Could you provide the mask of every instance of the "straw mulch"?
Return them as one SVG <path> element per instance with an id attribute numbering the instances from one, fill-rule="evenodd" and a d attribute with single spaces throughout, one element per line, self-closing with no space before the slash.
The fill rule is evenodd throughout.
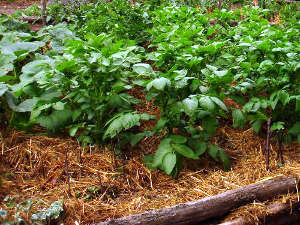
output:
<path id="1" fill-rule="evenodd" d="M 3 184 L 0 190 L 0 208 L 7 209 L 3 201 L 4 197 L 10 195 L 18 203 L 30 198 L 35 202 L 31 211 L 35 212 L 47 207 L 54 201 L 64 199 L 65 214 L 63 220 L 64 224 L 86 224 L 102 221 L 109 218 L 116 218 L 149 210 L 162 208 L 215 195 L 225 191 L 241 187 L 259 181 L 281 175 L 292 176 L 300 174 L 299 147 L 295 144 L 290 147 L 285 147 L 284 152 L 285 166 L 280 168 L 276 156 L 276 146 L 271 145 L 271 172 L 265 171 L 265 159 L 261 151 L 266 141 L 261 138 L 250 129 L 234 129 L 224 121 L 223 127 L 218 130 L 212 142 L 224 148 L 231 158 L 232 164 L 232 170 L 228 172 L 223 171 L 221 166 L 206 156 L 196 161 L 185 160 L 182 172 L 176 180 L 160 171 L 151 171 L 143 165 L 143 156 L 155 152 L 162 137 L 158 136 L 144 139 L 136 147 L 121 151 L 118 155 L 106 147 L 92 146 L 82 148 L 76 140 L 66 137 L 48 137 L 44 135 L 31 134 L 15 131 L 0 134 L 0 176 Z M 254 221 L 265 211 L 264 203 L 253 203 L 239 209 L 229 215 L 228 220 L 240 216 L 252 214 L 250 219 Z M 136 110 L 141 113 L 145 112 L 159 117 L 159 109 L 151 102 L 146 102 L 140 89 L 133 89 L 128 93 L 146 103 L 136 105 Z M 149 129 L 155 125 L 155 120 L 142 122 L 138 130 Z M 282 201 L 282 196 L 276 196 L 273 201 Z M 286 195 L 283 200 L 296 197 Z M 24 214 L 24 219 L 30 218 L 28 214 Z M 14 209 L 9 211 L 14 214 Z"/>
<path id="2" fill-rule="evenodd" d="M 1 143 L 1 156 L 0 161 L 3 186 L 0 192 L 0 203 L 6 195 L 15 196 L 18 203 L 31 197 L 35 202 L 42 198 L 46 205 L 56 200 L 63 199 L 66 213 L 64 220 L 65 224 L 72 224 L 76 221 L 81 224 L 85 224 L 102 221 L 108 218 L 115 218 L 127 215 L 174 205 L 183 202 L 191 201 L 208 196 L 212 196 L 225 191 L 241 187 L 265 179 L 281 175 L 291 176 L 300 173 L 299 154 L 299 147 L 285 148 L 284 154 L 285 166 L 281 168 L 277 165 L 275 149 L 272 145 L 271 173 L 265 170 L 265 160 L 261 150 L 265 140 L 260 138 L 250 130 L 235 130 L 227 125 L 216 134 L 215 141 L 222 140 L 223 146 L 232 157 L 232 171 L 224 172 L 219 166 L 207 157 L 193 163 L 187 162 L 177 181 L 159 171 L 152 171 L 144 167 L 142 160 L 145 152 L 153 151 L 155 143 L 146 148 L 142 143 L 135 149 L 129 152 L 123 151 L 120 156 L 116 156 L 113 152 L 106 148 L 95 147 L 83 148 L 74 140 L 67 138 L 53 138 L 35 135 L 26 135 L 21 132 L 13 131 Z M 230 219 L 243 215 L 248 215 L 250 211 L 254 220 L 264 209 L 264 203 L 254 203 L 242 208 L 230 215 Z M 70 193 L 68 189 L 68 178 L 66 170 L 70 173 Z M 38 210 L 45 205 L 37 205 L 32 210 Z M 97 187 L 98 191 L 92 192 L 90 187 Z M 282 196 L 278 196 L 275 200 L 282 200 Z M 3 203 L 0 208 L 6 208 Z M 66 167 L 66 157 L 68 162 Z M 285 199 L 290 197 L 285 195 Z"/>

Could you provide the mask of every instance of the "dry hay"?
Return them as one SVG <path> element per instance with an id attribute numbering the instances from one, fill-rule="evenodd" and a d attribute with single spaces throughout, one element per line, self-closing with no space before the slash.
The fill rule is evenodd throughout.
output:
<path id="1" fill-rule="evenodd" d="M 64 199 L 65 216 L 63 223 L 73 225 L 76 221 L 80 224 L 86 224 L 103 221 L 108 218 L 116 218 L 153 209 L 157 209 L 214 195 L 266 179 L 282 175 L 293 176 L 300 173 L 299 154 L 300 150 L 297 144 L 284 148 L 285 167 L 279 167 L 276 157 L 276 146 L 271 145 L 271 172 L 265 171 L 265 158 L 261 152 L 266 141 L 261 138 L 250 129 L 233 129 L 230 124 L 223 123 L 223 127 L 218 130 L 212 142 L 224 148 L 232 160 L 232 170 L 228 172 L 223 171 L 220 165 L 214 162 L 207 156 L 195 161 L 185 160 L 184 167 L 177 180 L 159 171 L 152 171 L 143 166 L 142 159 L 146 154 L 153 153 L 162 137 L 145 138 L 135 148 L 122 151 L 118 157 L 106 147 L 94 146 L 83 148 L 73 139 L 65 137 L 58 138 L 35 135 L 27 135 L 21 132 L 14 131 L 6 134 L 2 141 L 0 132 L 0 175 L 4 184 L 0 192 L 0 208 L 7 209 L 2 199 L 7 195 L 14 196 L 17 203 L 30 198 L 35 202 L 43 198 L 44 204 L 35 204 L 32 210 L 36 211 L 50 205 L 53 201 Z M 264 203 L 253 203 L 232 212 L 228 219 L 232 219 L 244 215 L 252 214 L 251 218 L 254 222 L 264 211 Z M 159 117 L 159 108 L 155 107 L 151 101 L 137 106 L 137 111 L 141 113 L 145 112 Z M 145 102 L 140 90 L 134 89 L 129 94 Z M 146 120 L 138 130 L 150 128 L 156 123 Z M 273 200 L 281 201 L 283 196 L 278 196 Z M 95 192 L 91 191 L 91 187 L 98 188 Z M 284 199 L 290 199 L 289 194 Z M 70 190 L 68 185 L 70 180 Z"/>
<path id="2" fill-rule="evenodd" d="M 68 138 L 53 138 L 42 136 L 31 136 L 15 131 L 2 141 L 1 158 L 0 158 L 2 174 L 8 174 L 4 180 L 0 195 L 0 202 L 7 195 L 20 195 L 18 202 L 30 198 L 34 200 L 42 199 L 48 204 L 59 199 L 64 199 L 66 212 L 65 223 L 72 224 L 76 221 L 82 224 L 101 221 L 110 218 L 115 218 L 127 215 L 174 205 L 183 202 L 191 201 L 208 196 L 212 196 L 225 191 L 241 187 L 265 179 L 281 175 L 292 176 L 300 172 L 299 162 L 297 158 L 299 154 L 299 148 L 291 147 L 285 149 L 284 154 L 285 166 L 281 168 L 277 165 L 275 146 L 272 146 L 271 173 L 265 170 L 265 159 L 262 153 L 262 147 L 265 142 L 250 130 L 235 130 L 227 126 L 219 130 L 214 140 L 218 144 L 222 140 L 222 145 L 231 156 L 232 160 L 232 170 L 228 172 L 223 171 L 218 165 L 206 157 L 192 163 L 186 163 L 177 181 L 159 171 L 152 171 L 144 167 L 142 160 L 144 153 L 149 151 L 142 143 L 134 150 L 135 154 L 128 154 L 124 151 L 121 156 L 116 156 L 109 149 L 97 147 L 82 148 L 76 141 Z M 263 210 L 262 203 L 253 203 L 238 210 L 230 215 L 230 219 L 251 213 L 254 220 Z M 68 180 L 65 163 L 66 154 L 68 158 L 71 194 L 68 190 Z M 88 188 L 92 186 L 100 188 L 96 193 L 91 193 Z M 151 148 L 158 143 L 152 143 Z M 283 197 L 279 196 L 277 200 Z M 2 204 L 0 207 L 5 208 Z"/>
<path id="3" fill-rule="evenodd" d="M 282 203 L 287 204 L 291 207 L 290 208 L 289 214 L 293 212 L 292 208 L 293 204 L 298 203 L 300 199 L 299 193 L 291 194 L 291 193 L 284 195 L 283 195 L 279 195 L 274 198 L 267 201 L 262 202 L 258 202 L 254 201 L 253 203 L 242 206 L 239 208 L 230 213 L 223 221 L 224 222 L 231 221 L 238 218 L 243 218 L 244 221 L 247 221 L 247 224 L 253 224 L 257 225 L 261 224 L 265 224 L 265 220 L 267 216 L 271 216 L 276 214 L 273 213 L 279 213 L 275 211 L 272 211 L 272 207 L 277 206 Z"/>

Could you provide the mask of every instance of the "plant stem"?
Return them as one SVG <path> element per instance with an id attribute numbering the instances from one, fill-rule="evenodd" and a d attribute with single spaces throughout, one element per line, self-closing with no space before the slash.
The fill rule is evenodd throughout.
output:
<path id="1" fill-rule="evenodd" d="M 222 8 L 222 0 L 218 0 L 218 9 L 221 10 Z"/>
<path id="2" fill-rule="evenodd" d="M 46 10 L 47 2 L 46 1 L 48 0 L 41 0 L 42 10 L 42 17 L 43 25 L 45 26 L 47 22 Z"/>
<path id="3" fill-rule="evenodd" d="M 12 110 L 11 115 L 8 126 L 10 129 L 12 126 L 12 124 L 15 117 L 15 112 L 13 111 Z"/>
<path id="4" fill-rule="evenodd" d="M 283 163 L 284 163 L 282 149 L 283 133 L 284 132 L 279 131 L 278 138 L 278 147 L 277 156 L 280 161 L 281 166 Z"/>
<path id="5" fill-rule="evenodd" d="M 271 118 L 272 117 L 270 117 L 267 123 L 267 137 L 265 150 L 266 156 L 266 170 L 269 171 L 270 167 L 269 169 L 270 155 L 270 148 L 269 150 L 270 139 L 271 131 L 270 133 Z"/>

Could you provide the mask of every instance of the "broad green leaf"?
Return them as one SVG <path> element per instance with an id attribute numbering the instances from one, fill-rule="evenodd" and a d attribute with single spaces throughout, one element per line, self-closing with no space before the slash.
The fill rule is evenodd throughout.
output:
<path id="1" fill-rule="evenodd" d="M 300 96 L 297 96 L 296 99 L 296 106 L 295 110 L 296 112 L 300 111 Z"/>
<path id="2" fill-rule="evenodd" d="M 53 106 L 54 109 L 57 110 L 63 110 L 65 106 L 65 103 L 58 101 L 60 102 L 56 102 Z"/>
<path id="3" fill-rule="evenodd" d="M 217 161 L 217 156 L 220 150 L 222 150 L 221 148 L 215 145 L 210 144 L 209 146 L 209 150 L 208 152 L 211 157 L 216 161 Z"/>
<path id="4" fill-rule="evenodd" d="M 46 44 L 44 42 L 40 42 L 36 41 L 37 42 L 17 42 L 9 45 L 3 46 L 2 47 L 2 53 L 5 54 L 11 55 L 14 54 L 18 56 L 24 53 L 27 53 L 32 52 L 37 50 Z"/>
<path id="5" fill-rule="evenodd" d="M 279 98 L 283 105 L 286 105 L 290 100 L 290 98 L 288 92 L 284 90 L 281 90 L 279 93 Z"/>
<path id="6" fill-rule="evenodd" d="M 206 65 L 206 67 L 212 71 L 217 71 L 219 69 L 217 67 L 210 65 Z"/>
<path id="7" fill-rule="evenodd" d="M 140 119 L 143 120 L 147 120 L 153 119 L 157 118 L 153 115 L 150 115 L 146 113 L 142 113 L 144 114 L 140 114 Z"/>
<path id="8" fill-rule="evenodd" d="M 153 129 L 154 131 L 158 131 L 164 128 L 166 125 L 168 121 L 168 119 L 163 117 L 158 120 L 156 125 Z"/>
<path id="9" fill-rule="evenodd" d="M 297 122 L 289 129 L 288 133 L 295 135 L 296 135 L 300 134 L 300 122 L 299 121 Z"/>
<path id="10" fill-rule="evenodd" d="M 198 107 L 198 100 L 195 98 L 187 98 L 183 100 L 183 103 L 184 109 L 186 113 L 186 114 L 191 115 L 195 112 Z"/>
<path id="11" fill-rule="evenodd" d="M 205 110 L 210 111 L 214 111 L 215 109 L 215 104 L 209 96 L 204 96 L 199 99 L 200 106 L 204 108 Z"/>
<path id="12" fill-rule="evenodd" d="M 143 132 L 141 133 L 140 133 L 130 136 L 130 145 L 133 146 L 134 146 L 144 138 L 147 134 Z"/>
<path id="13" fill-rule="evenodd" d="M 0 83 L 0 97 L 5 94 L 8 89 L 7 85 L 4 83 Z"/>
<path id="14" fill-rule="evenodd" d="M 203 127 L 207 132 L 210 136 L 214 135 L 215 132 L 218 126 L 218 121 L 216 117 L 211 117 L 211 116 L 209 117 L 205 117 L 202 121 L 202 125 Z"/>
<path id="15" fill-rule="evenodd" d="M 162 164 L 164 156 L 168 153 L 172 153 L 173 152 L 172 148 L 170 144 L 171 143 L 171 139 L 166 138 L 161 141 L 156 152 L 155 153 L 153 160 L 153 167 L 157 168 L 159 166 Z"/>
<path id="16" fill-rule="evenodd" d="M 195 159 L 199 159 L 199 158 L 194 152 L 194 151 L 185 145 L 183 144 L 172 144 L 172 148 L 173 147 L 175 151 L 184 156 L 188 158 Z"/>
<path id="17" fill-rule="evenodd" d="M 63 127 L 70 121 L 71 121 L 72 113 L 72 111 L 65 109 L 66 110 L 61 110 L 52 112 L 50 115 L 44 116 L 39 116 L 36 120 L 41 126 L 52 132 L 56 132 L 59 129 Z"/>
<path id="18" fill-rule="evenodd" d="M 76 125 L 74 126 L 72 126 L 69 130 L 69 134 L 72 138 L 73 137 L 75 136 L 77 132 L 80 127 L 81 126 Z"/>
<path id="19" fill-rule="evenodd" d="M 82 110 L 80 109 L 78 109 L 74 111 L 72 117 L 73 122 L 77 120 L 82 113 Z"/>
<path id="20" fill-rule="evenodd" d="M 145 114 L 140 114 L 129 112 L 131 113 L 122 113 L 118 114 L 110 120 L 107 122 L 105 126 L 109 125 L 103 136 L 103 139 L 109 138 L 113 138 L 119 133 L 123 130 L 127 130 L 135 126 L 139 126 L 140 124 L 140 120 L 148 120 L 154 118 L 151 116 L 149 116 Z"/>
<path id="21" fill-rule="evenodd" d="M 140 75 L 144 75 L 142 76 L 148 75 L 148 76 L 152 74 L 153 74 L 153 70 L 151 66 L 149 64 L 141 63 L 137 63 L 139 64 L 134 64 L 133 67 L 133 71 L 139 74 Z"/>
<path id="22" fill-rule="evenodd" d="M 0 76 L 0 82 L 6 82 L 16 80 L 18 79 L 14 76 L 6 75 L 2 76 Z"/>
<path id="23" fill-rule="evenodd" d="M 280 130 L 284 129 L 284 125 L 285 123 L 280 121 L 278 122 L 273 123 L 270 129 L 271 131 Z"/>
<path id="24" fill-rule="evenodd" d="M 16 107 L 14 110 L 17 112 L 31 112 L 33 108 L 37 102 L 37 99 L 28 99 L 24 101 L 17 106 Z"/>
<path id="25" fill-rule="evenodd" d="M 254 130 L 257 134 L 259 132 L 263 123 L 263 120 L 257 119 L 259 120 L 255 120 L 252 124 L 253 131 Z"/>
<path id="26" fill-rule="evenodd" d="M 191 139 L 188 141 L 188 145 L 192 148 L 193 148 L 196 155 L 199 156 L 203 155 L 206 151 L 207 147 L 207 144 L 204 142 L 199 140 Z"/>
<path id="27" fill-rule="evenodd" d="M 297 140 L 300 145 L 300 134 L 298 134 L 297 139 Z"/>
<path id="28" fill-rule="evenodd" d="M 51 64 L 52 62 L 48 60 L 37 60 L 30 62 L 26 64 L 26 65 L 22 67 L 22 73 L 25 74 L 30 74 L 34 75 L 38 73 L 38 72 L 45 71 L 49 71 L 47 70 L 51 69 Z"/>
<path id="29" fill-rule="evenodd" d="M 171 174 L 176 164 L 177 159 L 176 158 L 176 154 L 172 153 L 168 153 L 164 156 L 163 160 L 162 165 L 165 172 L 169 175 Z"/>
<path id="30" fill-rule="evenodd" d="M 256 102 L 255 104 L 254 102 L 253 108 L 249 111 L 252 112 L 256 112 L 260 109 L 261 105 L 261 103 L 260 102 Z"/>
<path id="31" fill-rule="evenodd" d="M 264 61 L 260 63 L 258 70 L 261 74 L 267 73 L 267 72 L 273 68 L 274 62 L 270 60 L 264 60 Z"/>
<path id="32" fill-rule="evenodd" d="M 228 155 L 221 149 L 219 149 L 219 157 L 223 164 L 224 168 L 224 170 L 228 171 L 229 169 L 230 171 L 230 161 Z"/>
<path id="33" fill-rule="evenodd" d="M 165 87 L 170 85 L 171 84 L 169 79 L 162 77 L 158 78 L 157 78 L 152 81 L 148 84 L 146 88 L 148 89 L 146 90 L 150 90 L 153 87 L 158 90 L 162 91 L 166 88 Z"/>
<path id="34" fill-rule="evenodd" d="M 232 111 L 233 122 L 233 126 L 234 128 L 241 127 L 245 124 L 246 120 L 246 118 L 244 114 L 241 110 L 237 109 L 236 109 Z"/>
<path id="35" fill-rule="evenodd" d="M 215 71 L 212 72 L 219 77 L 223 77 L 227 75 L 229 71 L 228 70 L 224 70 L 220 71 L 215 70 Z"/>
<path id="36" fill-rule="evenodd" d="M 250 101 L 248 102 L 243 106 L 243 110 L 247 112 L 250 112 L 253 107 L 254 103 L 255 102 Z"/>
<path id="37" fill-rule="evenodd" d="M 178 144 L 182 144 L 186 143 L 187 139 L 188 138 L 178 135 L 169 135 L 168 138 L 170 138 L 173 144 L 174 143 Z"/>
<path id="38" fill-rule="evenodd" d="M 9 106 L 13 111 L 18 112 L 30 112 L 34 109 L 33 108 L 37 102 L 37 100 L 36 98 L 30 99 L 28 99 L 24 101 L 18 105 L 17 103 L 17 99 L 15 95 L 14 94 L 10 92 L 6 92 L 6 99 Z"/>
<path id="39" fill-rule="evenodd" d="M 214 97 L 210 97 L 212 101 L 216 104 L 222 109 L 225 111 L 228 111 L 226 105 L 218 98 Z"/>
<path id="40" fill-rule="evenodd" d="M 13 61 L 16 59 L 16 56 L 12 55 L 8 55 L 0 54 L 0 77 L 4 76 L 5 75 L 14 69 Z"/>

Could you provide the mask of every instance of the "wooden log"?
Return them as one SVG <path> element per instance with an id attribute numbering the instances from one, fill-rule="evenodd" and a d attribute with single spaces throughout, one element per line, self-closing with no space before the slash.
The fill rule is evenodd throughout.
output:
<path id="1" fill-rule="evenodd" d="M 275 203 L 267 207 L 267 215 L 265 215 L 260 218 L 259 217 L 260 224 L 269 225 L 289 225 L 300 224 L 300 202 L 293 203 L 289 202 L 290 203 Z M 219 224 L 220 225 L 251 225 L 252 223 L 250 220 L 245 217 L 239 217 L 239 218 L 226 222 Z"/>
<path id="2" fill-rule="evenodd" d="M 225 192 L 212 197 L 208 197 L 192 202 L 183 203 L 175 206 L 157 210 L 148 211 L 144 213 L 129 216 L 117 219 L 112 219 L 96 224 L 99 225 L 167 225 L 171 224 L 182 225 L 189 225 L 198 224 L 206 220 L 223 216 L 231 210 L 256 200 L 263 201 L 272 198 L 277 195 L 296 191 L 297 178 L 282 177 L 278 177 L 268 180 L 245 186 L 245 187 Z"/>
<path id="3" fill-rule="evenodd" d="M 234 219 L 235 220 L 225 222 L 218 225 L 250 225 L 249 221 L 247 219 L 243 217 L 241 217 Z"/>

